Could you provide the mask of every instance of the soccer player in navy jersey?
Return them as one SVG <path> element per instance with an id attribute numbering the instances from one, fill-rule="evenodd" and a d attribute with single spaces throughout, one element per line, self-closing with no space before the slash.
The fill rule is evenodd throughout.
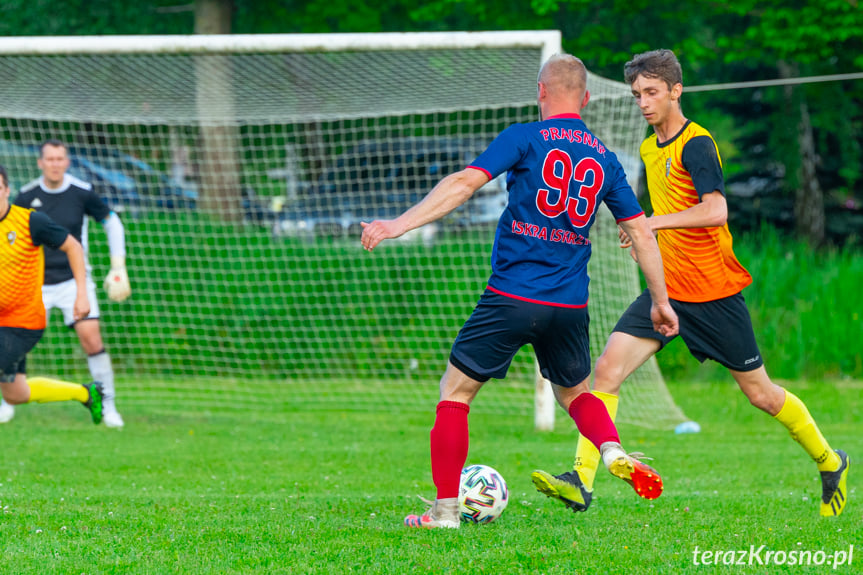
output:
<path id="1" fill-rule="evenodd" d="M 580 432 L 601 448 L 603 460 L 611 473 L 630 483 L 643 497 L 656 498 L 663 488 L 657 472 L 624 452 L 616 429 L 602 401 L 589 392 L 588 379 L 591 368 L 588 331 L 588 286 L 587 265 L 591 252 L 589 231 L 601 201 L 606 203 L 618 223 L 632 238 L 652 299 L 651 316 L 654 329 L 669 335 L 677 334 L 677 317 L 669 304 L 658 247 L 618 159 L 589 130 L 578 114 L 589 101 L 586 66 L 575 56 L 560 54 L 551 57 L 541 68 L 538 79 L 539 122 L 513 125 L 502 132 L 468 168 L 445 177 L 424 199 L 397 218 L 363 223 L 362 246 L 371 251 L 383 240 L 396 237 L 447 215 L 493 178 L 506 171 L 509 200 L 497 226 L 492 257 L 492 273 L 485 292 L 455 340 L 440 387 L 435 423 L 430 433 L 432 474 L 438 495 L 430 510 L 421 516 L 409 515 L 404 521 L 409 527 L 459 527 L 458 498 L 460 475 L 468 454 L 468 416 L 470 402 L 489 378 L 503 378 L 517 350 L 528 343 L 534 346 L 542 375 L 551 381 L 557 402 L 570 414 Z"/>
<path id="2" fill-rule="evenodd" d="M 27 379 L 26 373 L 26 355 L 40 339 L 45 327 L 46 315 L 41 292 L 44 264 L 43 245 L 59 250 L 67 256 L 73 275 L 74 300 L 72 305 L 74 318 L 79 319 L 89 314 L 89 305 L 85 285 L 86 274 L 83 247 L 69 232 L 44 215 L 9 203 L 10 193 L 6 169 L 0 166 L 0 392 L 9 405 L 36 402 L 79 401 L 90 411 L 94 424 L 102 420 L 101 386 L 98 382 L 82 385 L 41 377 Z"/>
<path id="3" fill-rule="evenodd" d="M 42 177 L 22 187 L 14 203 L 46 214 L 66 229 L 84 246 L 87 272 L 86 284 L 91 308 L 90 314 L 82 318 L 73 317 L 72 309 L 75 296 L 75 287 L 68 259 L 63 252 L 48 247 L 45 251 L 45 276 L 42 290 L 45 307 L 49 313 L 55 307 L 62 311 L 65 324 L 74 330 L 87 357 L 88 366 L 93 378 L 102 384 L 104 392 L 104 422 L 107 427 L 123 428 L 124 422 L 115 405 L 114 370 L 101 336 L 100 315 L 94 280 L 90 277 L 90 266 L 87 260 L 87 215 L 101 223 L 106 231 L 110 251 L 111 269 L 105 281 L 105 288 L 111 301 L 124 301 L 131 293 L 125 262 L 125 233 L 122 221 L 103 201 L 90 184 L 67 174 L 70 162 L 67 148 L 61 140 L 51 139 L 42 143 L 38 162 Z M 4 413 L 0 411 L 0 422 L 9 420 L 13 414 L 7 406 Z"/>
<path id="4" fill-rule="evenodd" d="M 655 130 L 641 145 L 641 155 L 646 168 L 648 188 L 654 213 L 647 223 L 658 236 L 671 304 L 680 316 L 680 335 L 694 357 L 701 361 L 709 358 L 726 367 L 752 405 L 769 414 L 782 424 L 816 464 L 822 480 L 821 516 L 840 516 L 848 498 L 847 486 L 850 458 L 844 451 L 831 448 L 804 403 L 791 392 L 774 383 L 768 375 L 758 347 L 742 290 L 753 282 L 750 275 L 734 256 L 729 228 L 721 160 L 714 139 L 706 129 L 684 116 L 680 103 L 683 91 L 681 66 L 671 50 L 656 50 L 635 55 L 623 70 L 645 119 Z M 643 293 L 622 315 L 596 364 L 593 393 L 605 402 L 613 419 L 617 410 L 619 390 L 624 380 L 673 338 L 653 330 L 648 312 L 651 294 Z M 582 434 L 577 446 L 574 470 L 556 476 L 539 470 L 532 475 L 538 490 L 580 512 L 589 506 L 599 455 L 591 440 Z M 621 233 L 621 247 L 630 247 L 626 233 Z"/>

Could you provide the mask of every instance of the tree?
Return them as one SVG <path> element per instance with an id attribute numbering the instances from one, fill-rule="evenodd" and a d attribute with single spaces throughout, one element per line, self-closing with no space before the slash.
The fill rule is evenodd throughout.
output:
<path id="1" fill-rule="evenodd" d="M 201 122 L 201 142 L 202 154 L 200 170 L 203 206 L 225 220 L 238 218 L 241 195 L 240 167 L 238 135 L 234 122 L 235 114 L 231 76 L 232 72 L 231 59 L 226 55 L 207 55 L 198 58 L 196 65 L 197 75 L 196 94 L 199 117 L 204 118 L 212 117 L 214 110 L 223 121 L 219 123 Z M 233 5 L 231 0 L 195 0 L 195 34 L 230 34 L 233 15 Z"/>
<path id="2" fill-rule="evenodd" d="M 739 0 L 725 5 L 743 21 L 739 34 L 724 36 L 718 44 L 725 49 L 725 60 L 729 62 L 744 60 L 775 63 L 779 76 L 785 78 L 835 73 L 836 68 L 849 70 L 863 67 L 863 7 L 850 0 Z M 796 231 L 814 245 L 823 243 L 825 235 L 824 195 L 818 174 L 819 153 L 812 111 L 837 105 L 835 101 L 823 101 L 821 91 L 789 86 L 782 93 L 781 117 L 777 119 L 776 131 L 783 136 L 777 147 L 794 193 Z M 859 169 L 845 174 L 853 182 L 859 179 Z M 794 125 L 792 133 L 786 128 Z M 859 165 L 859 156 L 854 163 Z"/>

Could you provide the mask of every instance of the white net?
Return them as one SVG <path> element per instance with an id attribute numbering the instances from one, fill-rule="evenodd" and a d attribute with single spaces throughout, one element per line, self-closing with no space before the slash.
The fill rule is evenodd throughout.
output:
<path id="1" fill-rule="evenodd" d="M 359 247 L 359 221 L 396 215 L 423 196 L 443 175 L 465 167 L 507 124 L 536 120 L 535 81 L 545 46 L 499 46 L 329 51 L 201 52 L 7 55 L 0 59 L 0 96 L 4 103 L 0 160 L 8 169 L 13 190 L 37 176 L 38 143 L 56 137 L 69 144 L 73 174 L 91 182 L 124 218 L 133 298 L 119 305 L 100 297 L 104 338 L 117 372 L 118 402 L 215 411 L 245 404 L 262 414 L 274 409 L 311 409 L 336 403 L 351 408 L 429 409 L 453 339 L 486 285 L 495 223 L 506 199 L 501 180 L 494 181 L 447 219 L 368 254 Z M 619 315 L 640 290 L 637 267 L 616 244 L 616 227 L 606 214 L 593 230 L 594 256 L 591 266 L 592 353 L 596 358 Z M 589 126 L 621 157 L 631 177 L 637 176 L 641 120 L 625 85 L 591 76 L 592 99 L 584 114 Z M 683 420 L 652 361 L 625 385 L 620 420 L 664 428 Z M 73 335 L 54 314 L 44 339 L 28 359 L 29 372 L 87 380 L 86 362 Z M 534 374 L 532 350 L 524 349 L 516 359 L 506 380 L 492 383 L 477 400 L 475 407 L 502 413 L 531 412 Z M 90 247 L 97 283 L 107 272 L 107 241 L 99 226 L 91 226 Z"/>

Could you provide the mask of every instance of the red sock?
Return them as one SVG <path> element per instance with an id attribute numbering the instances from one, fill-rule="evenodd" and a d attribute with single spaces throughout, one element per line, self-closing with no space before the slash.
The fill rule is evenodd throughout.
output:
<path id="1" fill-rule="evenodd" d="M 441 401 L 437 406 L 435 423 L 430 433 L 432 475 L 437 491 L 437 499 L 458 497 L 461 472 L 467 457 L 469 442 L 468 420 L 469 406 L 464 403 L 449 401 Z"/>
<path id="2" fill-rule="evenodd" d="M 598 448 L 604 443 L 608 441 L 619 443 L 619 436 L 615 425 L 610 417 L 607 409 L 603 401 L 591 393 L 580 393 L 569 407 L 569 414 L 578 427 L 580 433 Z"/>

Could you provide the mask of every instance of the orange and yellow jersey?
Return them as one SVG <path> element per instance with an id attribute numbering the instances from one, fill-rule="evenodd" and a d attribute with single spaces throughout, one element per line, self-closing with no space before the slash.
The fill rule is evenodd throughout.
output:
<path id="1" fill-rule="evenodd" d="M 41 290 L 44 274 L 44 257 L 42 244 L 57 248 L 65 241 L 68 233 L 43 214 L 36 213 L 29 209 L 11 205 L 6 215 L 0 215 L 0 326 L 22 328 L 36 330 L 46 328 L 46 317 Z"/>
<path id="2" fill-rule="evenodd" d="M 648 189 L 655 216 L 680 212 L 698 204 L 704 194 L 717 191 L 725 195 L 721 160 L 714 140 L 708 131 L 688 120 L 679 133 L 669 140 L 660 144 L 654 133 L 642 143 L 640 151 L 646 170 Z M 716 300 L 736 294 L 751 283 L 751 276 L 735 257 L 732 246 L 732 238 L 727 223 L 721 227 L 659 230 L 658 241 L 663 261 L 668 294 L 671 299 L 688 302 L 702 302 Z"/>

